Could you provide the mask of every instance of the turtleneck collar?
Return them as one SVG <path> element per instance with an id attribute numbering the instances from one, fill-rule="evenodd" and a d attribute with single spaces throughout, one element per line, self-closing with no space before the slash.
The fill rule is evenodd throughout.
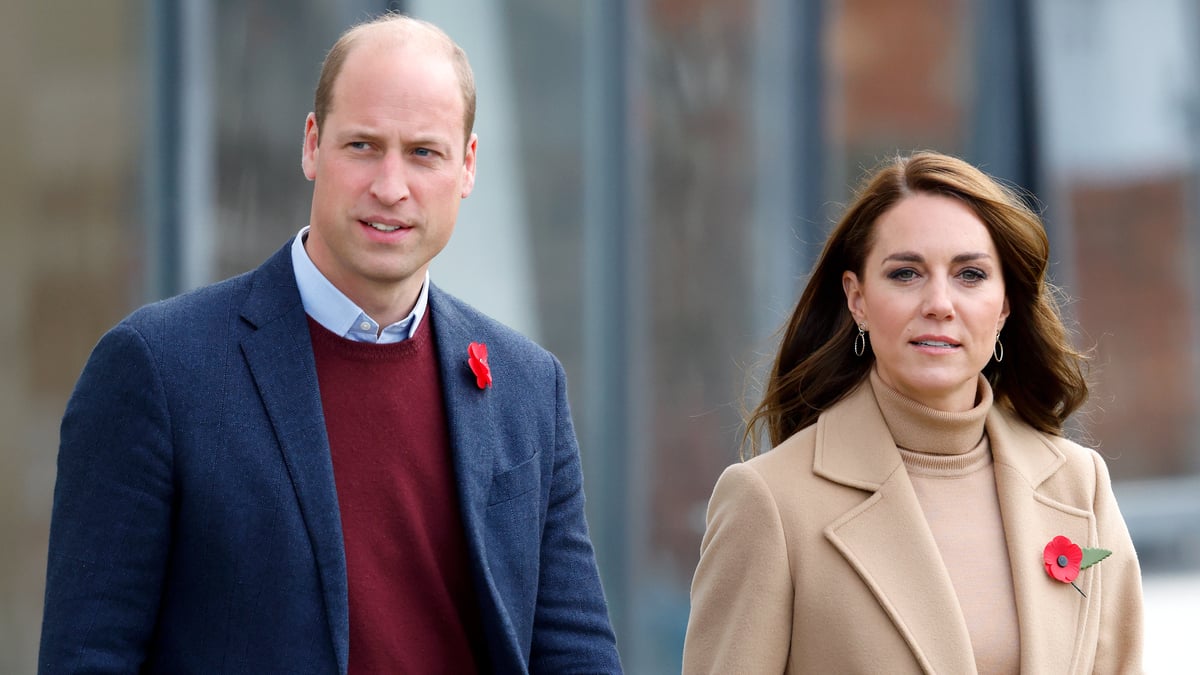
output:
<path id="1" fill-rule="evenodd" d="M 880 410 L 897 446 L 910 451 L 940 455 L 964 455 L 977 447 L 983 437 L 985 421 L 993 403 L 993 395 L 989 384 L 982 374 L 978 378 L 978 403 L 970 410 L 962 412 L 946 412 L 932 409 L 905 396 L 884 383 L 873 367 L 868 376 Z"/>

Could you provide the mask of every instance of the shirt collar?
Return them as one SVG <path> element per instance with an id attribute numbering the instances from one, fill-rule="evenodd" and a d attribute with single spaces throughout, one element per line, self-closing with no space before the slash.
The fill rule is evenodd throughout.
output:
<path id="1" fill-rule="evenodd" d="M 306 226 L 296 234 L 291 249 L 291 254 L 296 282 L 305 312 L 314 320 L 328 330 L 347 339 L 362 342 L 390 343 L 403 341 L 414 335 L 426 311 L 428 303 L 429 274 L 427 269 L 414 309 L 404 319 L 385 327 L 380 333 L 378 323 L 331 283 L 318 269 L 307 254 L 304 243 L 310 227 Z"/>

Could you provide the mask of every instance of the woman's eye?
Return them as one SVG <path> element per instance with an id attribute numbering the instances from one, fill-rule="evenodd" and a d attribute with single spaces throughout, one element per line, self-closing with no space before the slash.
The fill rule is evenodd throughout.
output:
<path id="1" fill-rule="evenodd" d="M 893 280 L 908 281 L 916 277 L 916 272 L 910 268 L 902 268 L 889 273 L 888 278 Z"/>
<path id="2" fill-rule="evenodd" d="M 976 269 L 966 269 L 961 272 L 960 275 L 966 282 L 975 282 L 985 280 L 988 276 L 981 271 Z"/>

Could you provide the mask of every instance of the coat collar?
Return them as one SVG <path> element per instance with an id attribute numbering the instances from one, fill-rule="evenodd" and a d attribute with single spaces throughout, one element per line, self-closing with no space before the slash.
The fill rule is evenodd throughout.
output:
<path id="1" fill-rule="evenodd" d="M 241 340 L 241 348 L 275 432 L 314 551 L 339 671 L 345 672 L 348 664 L 349 628 L 347 575 L 341 522 L 308 322 L 296 283 L 288 246 L 284 246 L 251 275 L 250 287 L 241 308 L 241 317 L 250 329 Z M 484 513 L 491 482 L 495 445 L 502 436 L 496 428 L 495 397 L 478 389 L 467 362 L 467 347 L 471 341 L 487 342 L 489 338 L 476 314 L 460 302 L 431 284 L 428 315 L 434 335 L 464 527 L 482 613 L 486 622 L 500 624 L 486 633 L 490 641 L 502 641 L 503 645 L 493 645 L 492 656 L 522 654 L 506 607 L 487 564 Z"/>
<path id="2" fill-rule="evenodd" d="M 307 319 L 297 288 L 286 245 L 256 271 L 240 315 L 254 329 L 241 343 L 278 435 L 298 442 L 284 444 L 285 458 L 293 459 L 297 453 L 329 455 Z M 456 471 L 464 506 L 486 498 L 491 477 L 493 441 L 497 436 L 490 397 L 478 390 L 467 362 L 467 347 L 471 341 L 485 341 L 485 336 L 472 334 L 473 323 L 455 299 L 431 284 L 429 296 L 440 373 Z M 302 471 L 299 479 L 306 489 L 302 496 L 319 500 L 313 506 L 336 507 L 336 494 L 323 490 L 307 494 L 313 477 Z M 326 472 L 318 477 L 333 491 L 331 461 L 303 467 Z M 478 527 L 476 508 L 463 508 L 469 531 Z M 305 419 L 303 435 L 296 432 L 295 421 Z M 339 526 L 336 541 L 342 541 Z"/>
<path id="3" fill-rule="evenodd" d="M 852 393 L 817 419 L 814 473 L 831 481 L 873 493 L 866 500 L 827 526 L 824 534 L 860 576 L 896 626 L 925 672 L 972 673 L 975 667 L 969 634 L 952 583 L 900 456 L 876 402 L 871 386 L 865 381 Z"/>
<path id="4" fill-rule="evenodd" d="M 341 523 L 332 466 L 307 318 L 297 288 L 288 246 L 284 246 L 253 274 L 240 315 L 252 330 L 242 338 L 241 348 L 277 438 L 312 545 L 321 583 L 334 650 L 341 672 L 345 672 L 348 662 L 349 632 L 347 575 Z"/>
<path id="5" fill-rule="evenodd" d="M 468 364 L 468 347 L 471 342 L 488 342 L 487 336 L 479 332 L 479 326 L 472 322 L 458 302 L 439 288 L 431 285 L 429 293 L 429 314 L 435 339 L 447 417 L 464 514 L 469 533 L 478 533 L 482 526 L 478 519 L 491 482 L 495 439 L 499 437 L 493 412 L 494 392 L 479 389 Z M 489 347 L 496 348 L 494 341 Z"/>
<path id="6" fill-rule="evenodd" d="M 902 461 L 867 381 L 818 418 L 813 473 L 833 482 L 870 492 L 870 497 L 826 527 L 825 536 L 849 562 L 877 598 L 926 672 L 974 672 L 975 667 L 970 639 L 952 583 Z M 1057 502 L 1039 493 L 1037 489 L 1065 465 L 1065 455 L 1042 435 L 997 406 L 992 407 L 985 425 L 992 449 L 1000 507 L 1008 545 L 1021 638 L 1022 669 L 1069 672 L 1080 645 L 1069 651 L 1060 647 L 1064 635 L 1082 636 L 1088 604 L 1077 592 L 1049 579 L 1041 562 L 1042 549 L 1052 537 L 1060 533 L 1079 543 L 1093 540 L 1087 535 L 1096 528 L 1087 513 Z"/>
<path id="7" fill-rule="evenodd" d="M 1088 668 L 1080 661 L 1090 601 L 1074 589 L 1051 579 L 1044 569 L 1043 548 L 1054 536 L 1062 535 L 1083 546 L 1096 546 L 1096 524 L 1091 513 L 1062 503 L 1050 497 L 1041 489 L 1066 463 L 1065 455 L 1048 438 L 1018 420 L 1009 412 L 994 407 L 986 426 L 992 448 L 999 503 L 1006 534 L 1020 629 L 1022 671 L 1077 672 Z M 1089 598 L 1093 594 L 1096 575 L 1084 573 L 1075 583 Z M 1072 650 L 1064 649 L 1063 643 L 1070 638 L 1075 640 Z"/>
<path id="8" fill-rule="evenodd" d="M 524 652 L 517 640 L 517 633 L 494 576 L 488 564 L 485 513 L 493 475 L 494 458 L 503 435 L 497 427 L 497 391 L 479 389 L 468 364 L 468 347 L 471 342 L 483 342 L 491 348 L 494 370 L 505 357 L 496 350 L 500 346 L 474 311 L 453 296 L 430 284 L 428 317 L 435 338 L 447 420 L 459 493 L 460 507 L 482 616 L 495 629 L 486 631 L 487 638 L 491 643 L 492 665 L 500 670 L 526 668 L 518 656 Z M 498 376 L 493 388 L 504 387 L 504 379 Z M 504 658 L 516 659 L 509 663 L 497 662 Z"/>

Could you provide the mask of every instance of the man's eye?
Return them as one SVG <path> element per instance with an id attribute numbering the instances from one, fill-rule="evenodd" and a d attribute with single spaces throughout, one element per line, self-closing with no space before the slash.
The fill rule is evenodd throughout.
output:
<path id="1" fill-rule="evenodd" d="M 348 147 L 355 150 L 364 150 L 369 148 L 369 143 L 361 141 L 356 141 L 348 144 Z"/>
<path id="2" fill-rule="evenodd" d="M 414 154 L 419 157 L 432 157 L 433 153 L 430 149 L 421 147 L 423 148 L 417 148 L 414 150 Z"/>

